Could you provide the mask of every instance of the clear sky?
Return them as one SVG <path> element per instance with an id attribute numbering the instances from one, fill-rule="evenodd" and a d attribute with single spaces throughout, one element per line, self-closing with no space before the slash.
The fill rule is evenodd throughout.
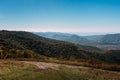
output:
<path id="1" fill-rule="evenodd" d="M 0 30 L 4 29 L 5 30 L 20 30 L 31 31 L 35 31 L 40 32 L 38 31 L 49 32 L 47 31 L 52 32 L 120 32 L 120 0 L 0 0 Z"/>

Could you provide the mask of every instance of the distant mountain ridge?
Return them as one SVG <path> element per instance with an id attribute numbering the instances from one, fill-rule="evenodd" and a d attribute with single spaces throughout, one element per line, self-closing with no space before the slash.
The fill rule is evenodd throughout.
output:
<path id="1" fill-rule="evenodd" d="M 116 45 L 120 44 L 120 33 L 116 34 L 108 34 L 104 36 L 101 40 L 101 44 L 111 44 Z"/>
<path id="2" fill-rule="evenodd" d="M 88 38 L 84 38 L 84 37 L 73 34 L 66 33 L 52 32 L 37 32 L 39 33 L 34 33 L 40 36 L 46 37 L 47 38 L 59 40 L 66 41 L 78 44 L 85 45 L 96 43 L 92 41 L 87 39 Z"/>
<path id="3" fill-rule="evenodd" d="M 120 33 L 116 34 L 112 34 L 100 35 L 95 35 L 91 36 L 93 35 L 89 36 L 79 36 L 75 34 L 64 33 L 60 33 L 54 32 L 56 33 L 52 32 L 37 32 L 39 33 L 35 33 L 35 34 L 48 38 L 59 40 L 71 42 L 77 44 L 90 46 L 94 46 L 102 49 L 120 49 L 119 47 L 120 45 Z"/>
<path id="4" fill-rule="evenodd" d="M 120 33 L 116 33 L 118 34 L 108 34 L 104 35 L 90 36 L 85 36 L 86 38 L 97 42 L 98 44 L 97 43 L 96 47 L 103 49 L 107 50 L 105 49 L 110 50 L 120 50 Z"/>

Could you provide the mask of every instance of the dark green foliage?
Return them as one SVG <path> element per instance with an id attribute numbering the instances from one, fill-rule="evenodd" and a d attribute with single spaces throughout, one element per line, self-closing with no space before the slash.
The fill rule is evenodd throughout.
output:
<path id="1" fill-rule="evenodd" d="M 76 45 L 72 43 L 62 41 L 54 40 L 38 36 L 34 34 L 29 32 L 15 31 L 0 31 L 0 57 L 1 59 L 12 58 L 33 58 L 38 59 L 36 58 L 41 58 L 41 56 L 52 57 L 54 57 L 58 59 L 71 60 L 71 58 L 77 60 L 81 59 L 98 60 L 104 61 L 117 63 L 120 64 L 119 61 L 120 61 L 119 56 L 119 50 L 117 53 L 115 52 L 115 57 L 113 57 L 114 53 L 114 52 L 111 52 L 107 54 L 101 54 L 101 49 L 99 53 L 93 50 L 97 48 L 87 46 L 87 47 L 83 48 L 79 46 L 81 45 Z M 93 51 L 89 51 L 90 48 L 92 48 Z M 86 50 L 84 49 L 86 48 Z"/>
<path id="2" fill-rule="evenodd" d="M 76 58 L 86 58 L 84 51 L 81 50 L 80 52 L 79 47 L 74 44 L 66 42 L 54 40 L 41 37 L 38 36 L 34 34 L 28 32 L 24 32 L 18 31 L 20 32 L 12 31 L 0 31 L 0 45 L 4 47 L 9 50 L 13 49 L 16 50 L 26 50 L 24 51 L 29 50 L 34 52 L 35 53 L 39 53 L 37 54 L 43 55 L 49 57 L 53 57 L 62 58 L 60 57 L 67 59 L 68 59 L 72 56 L 74 56 Z M 14 53 L 16 52 L 11 52 Z"/>
<path id="3" fill-rule="evenodd" d="M 41 55 L 39 55 L 34 52 L 30 50 L 24 50 L 10 49 L 5 48 L 2 46 L 0 46 L 0 59 L 4 59 L 13 58 L 41 58 Z"/>
<path id="4" fill-rule="evenodd" d="M 120 50 L 111 50 L 107 51 L 104 55 L 105 55 L 105 59 L 109 61 L 107 62 L 114 63 L 119 63 L 120 65 Z"/>

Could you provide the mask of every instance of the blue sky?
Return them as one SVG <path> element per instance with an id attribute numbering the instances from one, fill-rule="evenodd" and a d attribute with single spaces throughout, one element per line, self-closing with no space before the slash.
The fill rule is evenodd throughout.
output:
<path id="1" fill-rule="evenodd" d="M 0 0 L 0 29 L 9 30 L 20 30 L 31 31 L 54 32 L 109 32 L 120 32 L 120 0 Z"/>

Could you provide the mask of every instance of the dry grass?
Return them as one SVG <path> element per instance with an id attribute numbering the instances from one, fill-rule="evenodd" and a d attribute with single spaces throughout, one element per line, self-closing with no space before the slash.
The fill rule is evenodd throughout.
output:
<path id="1" fill-rule="evenodd" d="M 94 59 L 94 61 L 82 59 L 79 59 L 79 61 L 73 60 L 74 61 L 63 60 L 59 60 L 55 58 L 53 59 L 54 58 L 50 58 L 50 59 L 45 62 L 49 62 L 54 63 L 64 64 L 77 66 L 81 66 L 90 67 L 98 69 L 108 70 L 112 71 L 116 71 L 120 72 L 120 65 L 116 64 L 111 64 L 103 62 L 97 60 L 95 61 Z"/>
<path id="2" fill-rule="evenodd" d="M 45 66 L 45 68 L 38 67 L 33 64 L 30 63 L 32 62 L 27 62 L 27 63 L 23 61 L 4 60 L 0 60 L 0 80 L 120 80 L 120 72 L 110 71 L 103 70 L 99 69 L 89 68 L 77 66 L 72 66 L 72 67 L 68 65 L 64 66 L 66 65 L 52 63 L 48 63 L 42 62 L 42 65 L 41 63 L 41 62 L 33 62 L 36 63 L 41 66 L 41 65 Z M 57 69 L 51 68 L 51 66 L 54 67 L 56 65 L 60 65 L 55 67 L 59 68 Z M 46 66 L 51 65 L 48 67 Z"/>

